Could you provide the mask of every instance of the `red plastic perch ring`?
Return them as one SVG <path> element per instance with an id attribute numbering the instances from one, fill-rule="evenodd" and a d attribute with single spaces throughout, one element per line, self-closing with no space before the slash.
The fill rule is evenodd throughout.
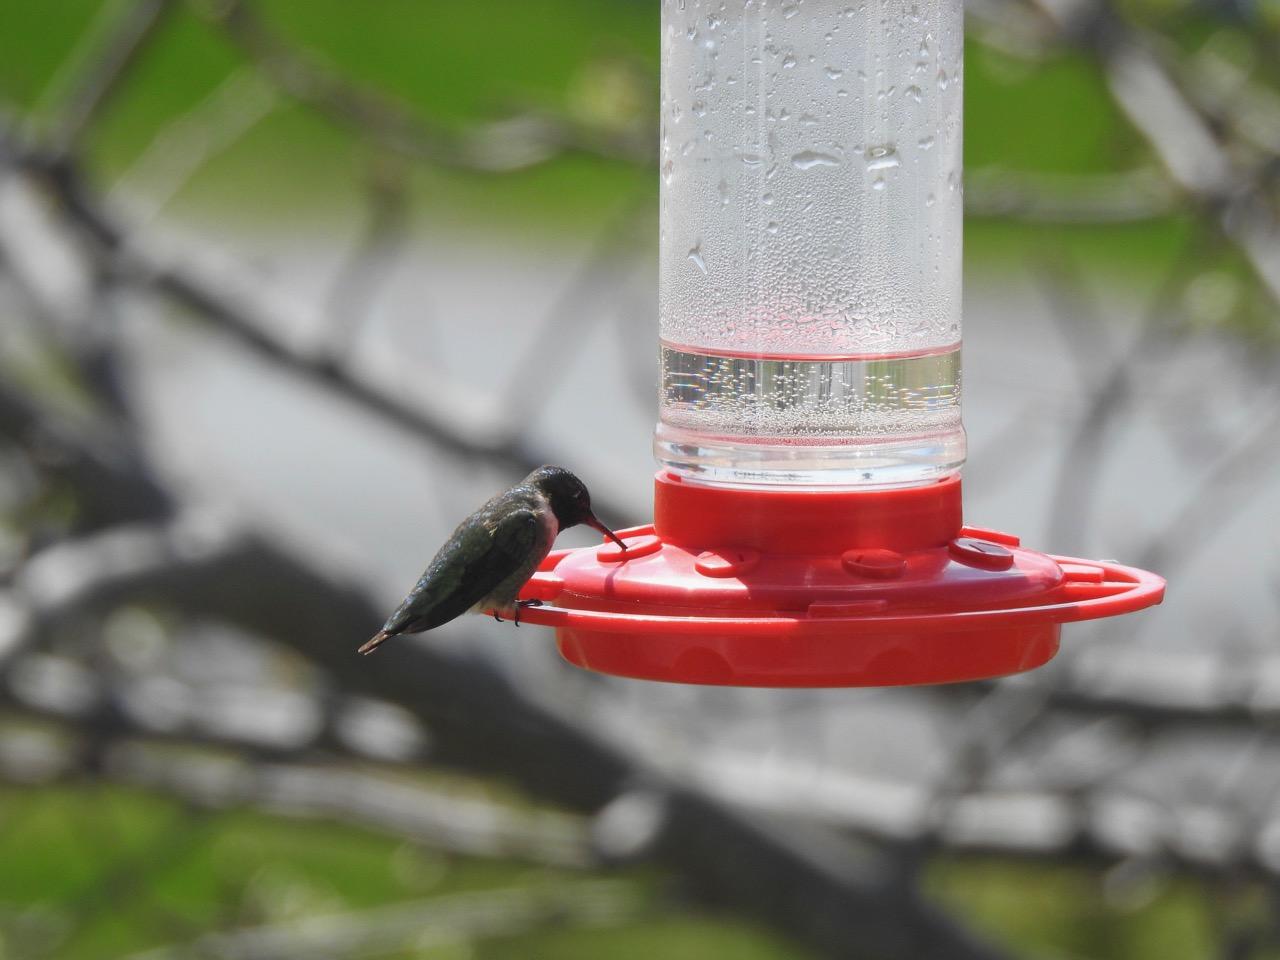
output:
<path id="1" fill-rule="evenodd" d="M 620 532 L 628 549 L 614 545 L 552 552 L 522 594 L 546 605 L 523 610 L 522 621 L 555 627 L 560 653 L 577 666 L 627 677 L 690 683 L 778 687 L 869 686 L 938 683 L 994 677 L 1040 667 L 1057 653 L 1061 624 L 1130 612 L 1161 602 L 1165 582 L 1157 575 L 1117 564 L 1051 556 L 1022 548 L 1014 535 L 962 525 L 959 478 L 920 487 L 869 491 L 747 490 L 701 485 L 660 473 L 655 484 L 655 524 Z"/>

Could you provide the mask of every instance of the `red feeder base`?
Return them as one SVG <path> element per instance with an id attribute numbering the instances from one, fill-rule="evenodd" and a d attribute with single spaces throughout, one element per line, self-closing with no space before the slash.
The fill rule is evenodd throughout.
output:
<path id="1" fill-rule="evenodd" d="M 953 682 L 1008 675 L 1041 666 L 1057 653 L 1061 624 L 1134 611 L 1161 602 L 1165 581 L 1154 574 L 1120 565 L 1050 556 L 1021 548 L 1013 535 L 962 526 L 959 477 L 920 487 L 868 491 L 742 490 L 691 483 L 668 473 L 655 479 L 655 524 L 621 531 L 627 550 L 612 545 L 552 552 L 522 594 L 546 605 L 524 610 L 522 620 L 556 627 L 559 650 L 568 661 L 585 668 L 633 678 L 704 684 L 787 687 L 875 686 Z"/>

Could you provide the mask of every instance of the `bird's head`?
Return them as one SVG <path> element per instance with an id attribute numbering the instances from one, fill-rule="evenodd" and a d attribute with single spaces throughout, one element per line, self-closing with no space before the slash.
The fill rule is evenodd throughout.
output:
<path id="1" fill-rule="evenodd" d="M 592 510 L 590 495 L 585 485 L 575 474 L 563 468 L 554 466 L 542 466 L 529 475 L 525 482 L 536 488 L 547 500 L 557 520 L 559 528 L 563 529 L 579 524 L 585 524 L 598 530 L 626 550 L 623 542 L 595 516 Z"/>

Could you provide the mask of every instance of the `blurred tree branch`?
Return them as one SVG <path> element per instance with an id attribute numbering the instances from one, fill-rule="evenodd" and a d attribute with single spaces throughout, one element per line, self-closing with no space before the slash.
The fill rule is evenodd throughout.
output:
<path id="1" fill-rule="evenodd" d="M 319 955 L 340 958 L 380 955 L 409 948 L 423 949 L 471 940 L 514 936 L 532 930 L 569 925 L 604 926 L 641 920 L 647 912 L 632 888 L 617 880 L 577 880 L 549 885 L 535 891 L 524 888 L 487 890 L 433 897 L 419 902 L 392 904 L 367 910 L 319 916 L 207 934 L 190 944 L 152 949 L 132 956 L 129 960 L 165 960 L 193 956 L 215 960 L 301 960 Z"/>
<path id="2" fill-rule="evenodd" d="M 580 153 L 628 163 L 649 164 L 655 156 L 648 123 L 619 131 L 592 128 L 534 111 L 456 131 L 433 123 L 381 92 L 359 86 L 275 34 L 247 3 L 237 0 L 213 0 L 195 3 L 280 89 L 342 125 L 356 129 L 384 151 L 439 167 L 482 173 L 505 174 L 546 163 L 566 153 Z"/>

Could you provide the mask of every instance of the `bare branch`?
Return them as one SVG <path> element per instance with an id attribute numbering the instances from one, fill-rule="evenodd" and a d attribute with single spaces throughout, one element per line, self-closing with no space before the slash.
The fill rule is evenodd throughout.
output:
<path id="1" fill-rule="evenodd" d="M 1162 174 L 1144 169 L 1119 174 L 1065 175 L 1031 175 L 1003 169 L 976 169 L 967 172 L 965 182 L 965 215 L 1037 223 L 1066 224 L 1114 224 L 1146 221 L 1171 214 L 1179 208 L 1180 198 Z"/>
<path id="2" fill-rule="evenodd" d="M 390 389 L 391 371 L 362 368 L 351 362 L 337 364 L 329 357 L 322 339 L 303 344 L 281 331 L 324 330 L 327 325 L 300 302 L 266 286 L 233 261 L 215 251 L 167 238 L 163 243 L 125 230 L 94 202 L 73 170 L 36 154 L 25 158 L 33 168 L 45 171 L 52 190 L 88 236 L 98 243 L 97 253 L 120 280 L 144 294 L 156 291 L 191 311 L 262 358 L 314 385 L 330 389 L 391 424 L 454 455 L 485 459 L 514 473 L 524 474 L 545 462 L 540 454 L 528 447 L 522 437 L 509 437 L 507 412 L 493 408 L 484 395 L 448 380 L 439 370 L 429 378 L 434 388 L 407 399 Z M 609 517 L 626 517 L 625 507 L 601 499 L 600 512 Z"/>
<path id="3" fill-rule="evenodd" d="M 132 435 L 125 433 L 119 424 L 103 419 L 77 422 L 53 413 L 10 380 L 0 376 L 0 433 L 28 447 L 34 463 L 50 476 L 74 489 L 80 513 L 76 525 L 79 530 L 90 530 L 112 525 L 167 516 L 174 502 L 166 489 L 153 477 Z"/>
<path id="4" fill-rule="evenodd" d="M 113 23 L 100 47 L 89 54 L 64 103 L 55 130 L 48 140 L 55 154 L 67 156 L 76 148 L 95 119 L 124 81 L 151 39 L 156 35 L 172 5 L 172 0 L 132 0 L 129 8 Z"/>
<path id="5" fill-rule="evenodd" d="M 105 203 L 110 207 L 127 198 L 135 229 L 152 224 L 160 212 L 205 164 L 239 140 L 275 109 L 279 100 L 276 90 L 261 79 L 253 68 L 246 66 L 230 74 L 210 93 L 188 111 L 168 123 L 155 134 L 139 156 L 119 178 L 106 196 Z"/>
<path id="6" fill-rule="evenodd" d="M 1273 300 L 1280 303 L 1280 227 L 1260 190 L 1260 171 L 1241 167 L 1220 141 L 1217 131 L 1227 126 L 1222 117 L 1207 117 L 1187 96 L 1156 53 L 1153 39 L 1123 19 L 1105 0 L 1027 0 L 1064 34 L 1088 48 L 1103 64 L 1111 93 L 1120 109 L 1151 146 L 1175 184 L 1214 219 L 1222 233 L 1236 242 Z"/>
<path id="7" fill-rule="evenodd" d="M 408 240 L 409 214 L 407 172 L 399 158 L 371 155 L 367 161 L 366 205 L 367 219 L 361 235 L 338 272 L 328 298 L 328 311 L 331 316 L 329 351 L 335 362 L 348 354 L 355 344 L 356 336 L 380 285 L 384 281 L 396 255 Z"/>
<path id="8" fill-rule="evenodd" d="M 460 893 L 366 910 L 308 917 L 293 921 L 205 935 L 188 945 L 164 947 L 132 955 L 131 960 L 173 960 L 193 956 L 215 960 L 308 960 L 317 956 L 342 958 L 380 955 L 412 948 L 422 949 L 471 940 L 513 936 L 550 925 L 606 926 L 635 920 L 642 915 L 645 907 L 634 886 L 618 879 L 585 881 Z"/>
<path id="9" fill-rule="evenodd" d="M 541 165 L 565 153 L 584 153 L 607 159 L 647 165 L 654 156 L 649 128 L 619 131 L 587 128 L 564 120 L 533 112 L 457 131 L 433 123 L 380 92 L 361 87 L 321 64 L 315 57 L 301 55 L 266 26 L 242 0 L 227 0 L 206 5 L 202 10 L 225 28 L 227 34 L 283 91 L 339 123 L 360 132 L 384 150 L 439 167 L 494 174 L 511 172 Z"/>

